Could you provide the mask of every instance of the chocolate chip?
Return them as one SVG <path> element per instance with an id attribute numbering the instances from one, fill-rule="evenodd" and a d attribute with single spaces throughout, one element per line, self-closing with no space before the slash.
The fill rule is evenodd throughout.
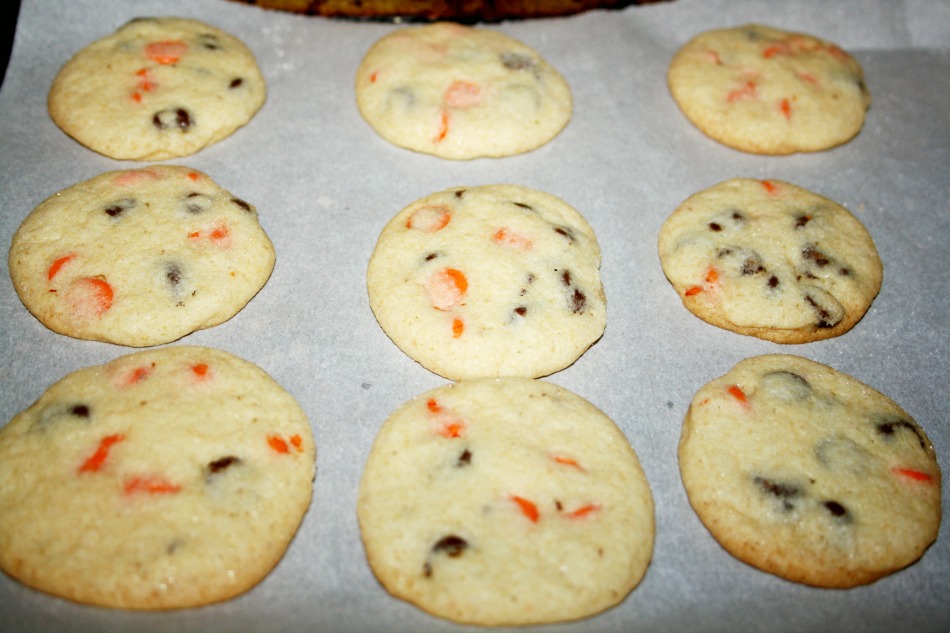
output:
<path id="1" fill-rule="evenodd" d="M 717 258 L 723 258 L 733 253 L 733 249 L 727 247 L 720 249 L 717 253 Z"/>
<path id="2" fill-rule="evenodd" d="M 740 224 L 745 221 L 745 217 L 743 213 L 737 210 L 733 210 L 730 217 L 738 224 Z"/>
<path id="3" fill-rule="evenodd" d="M 575 288 L 571 300 L 572 311 L 575 313 L 582 313 L 586 307 L 586 296 L 579 289 Z"/>
<path id="4" fill-rule="evenodd" d="M 570 293 L 568 297 L 568 301 L 572 311 L 578 314 L 583 313 L 587 306 L 586 295 L 572 284 L 572 279 L 570 271 L 564 270 L 561 276 L 563 284 L 568 287 Z"/>
<path id="5" fill-rule="evenodd" d="M 751 255 L 744 260 L 740 268 L 741 275 L 752 275 L 765 272 L 765 268 L 760 258 L 756 255 Z"/>
<path id="6" fill-rule="evenodd" d="M 756 26 L 750 26 L 744 30 L 744 34 L 749 41 L 758 41 L 762 39 L 763 35 Z"/>
<path id="7" fill-rule="evenodd" d="M 458 198 L 462 198 L 464 194 L 467 191 L 464 189 L 460 189 L 455 192 L 455 197 Z"/>
<path id="8" fill-rule="evenodd" d="M 777 483 L 772 480 L 761 477 L 755 477 L 755 482 L 765 491 L 780 498 L 790 498 L 798 496 L 801 491 L 797 486 L 786 484 Z"/>
<path id="9" fill-rule="evenodd" d="M 79 402 L 67 405 L 53 404 L 42 409 L 37 419 L 33 421 L 29 428 L 29 432 L 46 432 L 47 428 L 56 427 L 65 423 L 77 423 L 86 424 L 90 422 L 92 417 L 91 407 L 85 403 Z"/>
<path id="10" fill-rule="evenodd" d="M 573 244 L 576 240 L 572 230 L 567 227 L 559 226 L 555 226 L 553 230 L 557 233 L 567 238 Z"/>
<path id="11" fill-rule="evenodd" d="M 132 209 L 139 205 L 139 200 L 132 198 L 123 198 L 108 205 L 104 208 L 104 212 L 111 217 L 115 218 Z"/>
<path id="12" fill-rule="evenodd" d="M 459 467 L 467 466 L 471 463 L 472 455 L 471 451 L 468 449 L 464 449 L 457 459 L 456 466 Z"/>
<path id="13" fill-rule="evenodd" d="M 531 286 L 536 279 L 536 277 L 533 273 L 529 273 L 525 281 L 525 286 L 521 288 L 520 293 L 519 291 L 519 296 L 524 296 L 527 292 L 529 286 Z"/>
<path id="14" fill-rule="evenodd" d="M 251 210 L 251 205 L 248 203 L 236 197 L 232 197 L 231 202 L 248 212 L 252 211 Z"/>
<path id="15" fill-rule="evenodd" d="M 535 211 L 535 210 L 532 206 L 525 203 L 514 201 L 512 201 L 513 204 L 521 208 L 528 210 Z"/>
<path id="16" fill-rule="evenodd" d="M 207 469 L 209 474 L 217 474 L 225 470 L 230 467 L 241 463 L 241 459 L 235 456 L 229 455 L 213 461 L 208 464 Z"/>
<path id="17" fill-rule="evenodd" d="M 152 119 L 153 125 L 157 128 L 162 131 L 173 128 L 176 128 L 182 131 L 186 131 L 193 126 L 193 121 L 189 112 L 183 108 L 169 108 L 155 113 Z"/>
<path id="18" fill-rule="evenodd" d="M 779 284 L 779 279 L 775 276 L 774 275 L 769 278 L 768 282 L 768 286 L 771 288 L 776 288 Z"/>
<path id="19" fill-rule="evenodd" d="M 802 214 L 796 217 L 795 225 L 795 229 L 802 228 L 812 219 L 811 216 Z"/>
<path id="20" fill-rule="evenodd" d="M 88 405 L 84 404 L 76 404 L 69 408 L 69 413 L 74 416 L 84 418 L 90 418 L 90 409 Z"/>
<path id="21" fill-rule="evenodd" d="M 789 511 L 795 507 L 791 500 L 796 498 L 802 495 L 802 491 L 797 485 L 778 483 L 770 479 L 757 476 L 753 479 L 762 491 L 775 497 L 781 501 L 784 510 Z"/>
<path id="22" fill-rule="evenodd" d="M 876 459 L 858 443 L 850 439 L 842 437 L 829 437 L 820 441 L 814 448 L 814 454 L 822 466 L 835 473 L 850 473 L 862 479 L 866 476 L 869 463 Z"/>
<path id="23" fill-rule="evenodd" d="M 451 534 L 443 537 L 433 545 L 432 550 L 435 553 L 443 553 L 453 558 L 459 557 L 468 547 L 468 543 L 465 539 L 453 534 Z"/>
<path id="24" fill-rule="evenodd" d="M 524 317 L 528 311 L 526 306 L 521 305 L 517 307 L 512 311 L 519 316 Z"/>
<path id="25" fill-rule="evenodd" d="M 828 310 L 818 304 L 811 295 L 806 295 L 804 299 L 806 303 L 814 309 L 820 319 L 816 325 L 820 328 L 829 328 L 834 327 L 834 324 L 830 322 L 832 317 Z"/>
<path id="26" fill-rule="evenodd" d="M 810 382 L 800 375 L 790 371 L 780 370 L 781 371 L 776 371 L 766 374 L 767 377 L 780 377 L 786 381 L 790 381 L 798 385 L 810 388 Z"/>
<path id="27" fill-rule="evenodd" d="M 191 192 L 184 197 L 183 207 L 186 212 L 192 214 L 199 214 L 211 208 L 213 204 L 212 198 L 204 194 L 197 192 Z"/>
<path id="28" fill-rule="evenodd" d="M 165 266 L 165 276 L 168 282 L 172 287 L 176 287 L 181 283 L 183 275 L 181 269 L 178 264 L 170 263 Z"/>
<path id="29" fill-rule="evenodd" d="M 218 50 L 221 48 L 220 43 L 216 35 L 208 33 L 199 35 L 198 39 L 199 43 L 203 48 L 209 50 Z"/>
<path id="30" fill-rule="evenodd" d="M 805 401 L 813 395 L 813 391 L 809 382 L 803 377 L 793 372 L 780 370 L 766 373 L 760 378 L 760 384 L 765 393 L 773 397 L 790 402 Z"/>
<path id="31" fill-rule="evenodd" d="M 722 226 L 719 223 L 715 222 L 709 222 L 708 227 L 711 231 L 715 232 L 719 232 L 722 230 Z"/>
<path id="32" fill-rule="evenodd" d="M 240 87 L 243 83 L 243 79 L 239 77 L 232 80 L 229 85 L 229 89 L 235 89 Z"/>
<path id="33" fill-rule="evenodd" d="M 388 99 L 388 103 L 398 110 L 406 110 L 415 107 L 416 99 L 416 95 L 412 88 L 408 86 L 401 86 L 391 90 Z"/>
<path id="34" fill-rule="evenodd" d="M 802 250 L 802 257 L 808 262 L 813 263 L 819 267 L 823 267 L 829 264 L 831 260 L 824 254 L 813 246 L 809 245 Z"/>
<path id="35" fill-rule="evenodd" d="M 534 59 L 527 55 L 521 53 L 511 52 L 506 52 L 501 54 L 501 60 L 504 67 L 510 70 L 518 70 L 533 69 L 536 65 Z"/>
<path id="36" fill-rule="evenodd" d="M 462 555 L 469 546 L 468 542 L 463 538 L 453 534 L 449 534 L 438 540 L 431 548 L 432 553 L 437 554 L 444 554 L 452 558 L 456 558 Z M 426 577 L 431 577 L 433 572 L 431 563 L 427 560 L 423 565 L 423 575 Z"/>
<path id="37" fill-rule="evenodd" d="M 845 507 L 838 502 L 833 500 L 828 500 L 823 502 L 823 506 L 835 517 L 842 519 L 849 518 L 848 512 Z"/>
<path id="38" fill-rule="evenodd" d="M 877 431 L 888 440 L 892 439 L 896 430 L 902 429 L 906 429 L 914 433 L 917 437 L 922 449 L 926 449 L 927 444 L 922 434 L 915 424 L 903 419 L 889 419 L 876 425 Z"/>

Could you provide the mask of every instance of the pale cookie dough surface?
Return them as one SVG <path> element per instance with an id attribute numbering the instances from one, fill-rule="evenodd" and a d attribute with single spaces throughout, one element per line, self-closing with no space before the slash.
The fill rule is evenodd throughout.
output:
<path id="1" fill-rule="evenodd" d="M 273 245 L 260 225 L 256 208 L 225 190 L 204 173 L 180 166 L 154 166 L 140 169 L 108 172 L 65 189 L 44 201 L 22 222 L 12 241 L 8 262 L 14 286 L 25 306 L 48 328 L 73 337 L 133 346 L 150 346 L 175 340 L 193 331 L 220 324 L 241 310 L 268 280 L 276 261 Z"/>
<path id="2" fill-rule="evenodd" d="M 730 147 L 757 154 L 784 154 L 825 150 L 848 141 L 861 130 L 870 99 L 860 64 L 838 46 L 806 34 L 788 32 L 760 25 L 750 25 L 701 33 L 680 49 L 670 63 L 667 79 L 672 96 L 686 117 L 706 135 Z"/>
<path id="3" fill-rule="evenodd" d="M 548 382 L 521 378 L 462 381 L 423 393 L 398 408 L 381 427 L 366 463 L 358 498 L 358 516 L 367 558 L 378 579 L 390 593 L 437 616 L 459 622 L 486 625 L 519 625 L 571 620 L 595 614 L 620 602 L 642 579 L 651 560 L 654 536 L 654 510 L 651 492 L 636 455 L 624 435 L 606 415 L 579 396 Z"/>
<path id="4" fill-rule="evenodd" d="M 689 311 L 718 327 L 780 343 L 801 343 L 838 336 L 850 330 L 864 315 L 881 287 L 883 270 L 874 242 L 861 222 L 839 204 L 797 186 L 777 180 L 739 179 L 722 182 L 694 195 L 682 203 L 661 227 L 658 243 L 659 258 L 665 274 Z"/>
<path id="5" fill-rule="evenodd" d="M 725 375 L 706 384 L 696 394 L 685 417 L 679 449 L 680 471 L 691 505 L 715 538 L 734 556 L 758 568 L 793 581 L 821 587 L 848 587 L 872 582 L 915 562 L 936 538 L 941 518 L 941 474 L 930 440 L 917 423 L 893 401 L 850 376 L 808 359 L 785 355 L 767 355 L 744 360 Z"/>
<path id="6" fill-rule="evenodd" d="M 62 130 L 86 147 L 114 159 L 148 161 L 187 156 L 223 139 L 248 122 L 264 103 L 266 90 L 264 79 L 250 50 L 237 38 L 215 27 L 191 19 L 163 17 L 133 19 L 113 33 L 87 46 L 66 63 L 55 78 L 48 97 L 48 106 L 51 117 Z"/>
<path id="7" fill-rule="evenodd" d="M 0 432 L 0 568 L 28 586 L 81 603 L 133 609 L 158 609 L 194 606 L 226 599 L 249 589 L 264 577 L 282 557 L 308 507 L 315 469 L 315 447 L 308 419 L 293 398 L 261 369 L 228 353 L 207 348 L 181 346 L 141 352 L 73 372 L 49 388 L 36 403 L 13 418 Z"/>
<path id="8" fill-rule="evenodd" d="M 570 120 L 573 107 L 571 91 L 564 78 L 533 49 L 497 31 L 447 23 L 400 29 L 382 38 L 366 54 L 357 70 L 355 88 L 358 107 L 363 117 L 380 136 L 398 146 L 448 159 L 470 159 L 480 157 L 503 157 L 533 150 L 554 138 Z"/>
<path id="9" fill-rule="evenodd" d="M 368 266 L 367 280 L 370 305 L 383 330 L 404 352 L 430 370 L 451 379 L 512 375 L 534 377 L 550 374 L 571 364 L 604 333 L 606 318 L 606 301 L 599 274 L 600 252 L 593 230 L 577 211 L 559 198 L 540 191 L 512 185 L 489 185 L 478 187 L 449 189 L 415 201 L 394 217 L 382 230 Z"/>

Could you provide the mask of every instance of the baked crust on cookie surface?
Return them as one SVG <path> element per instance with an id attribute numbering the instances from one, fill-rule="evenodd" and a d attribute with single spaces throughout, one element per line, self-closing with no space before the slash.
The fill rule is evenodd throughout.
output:
<path id="1" fill-rule="evenodd" d="M 390 593 L 435 615 L 458 622 L 485 625 L 525 625 L 571 620 L 589 616 L 620 603 L 643 578 L 652 556 L 654 537 L 654 507 L 648 483 L 631 445 L 614 423 L 586 400 L 556 385 L 524 377 L 463 381 L 429 391 L 400 406 L 383 424 L 369 454 L 359 490 L 358 515 L 367 558 L 378 579 Z"/>
<path id="2" fill-rule="evenodd" d="M 241 3 L 256 5 L 266 9 L 273 9 L 324 17 L 387 20 L 416 20 L 420 21 L 449 20 L 468 23 L 564 16 L 596 9 L 619 9 L 630 5 L 661 1 L 657 0 L 234 0 Z"/>
<path id="3" fill-rule="evenodd" d="M 762 25 L 750 24 L 744 26 L 715 30 L 700 34 L 681 48 L 672 59 L 667 74 L 668 85 L 674 100 L 687 118 L 706 135 L 728 146 L 751 153 L 777 155 L 825 150 L 849 141 L 861 130 L 871 99 L 860 65 L 855 58 L 834 44 L 806 34 L 789 32 Z"/>
<path id="4" fill-rule="evenodd" d="M 139 347 L 171 342 L 193 331 L 220 324 L 238 313 L 267 282 L 275 263 L 274 247 L 259 223 L 256 208 L 219 186 L 206 174 L 186 167 L 158 165 L 145 168 L 108 172 L 72 186 L 46 199 L 24 220 L 12 239 L 8 265 L 14 286 L 23 303 L 47 328 L 72 337 Z"/>
<path id="5" fill-rule="evenodd" d="M 437 23 L 400 29 L 383 37 L 369 49 L 357 70 L 355 88 L 358 108 L 363 117 L 379 135 L 397 146 L 449 159 L 461 160 L 482 157 L 504 157 L 533 150 L 553 139 L 569 121 L 573 107 L 571 91 L 564 78 L 533 49 L 496 30 L 463 26 L 455 23 Z"/>
<path id="6" fill-rule="evenodd" d="M 795 185 L 781 181 L 739 178 L 719 183 L 688 198 L 666 219 L 659 233 L 658 248 L 661 267 L 687 309 L 709 323 L 725 329 L 779 343 L 802 343 L 834 337 L 847 332 L 863 317 L 882 285 L 883 268 L 872 238 L 861 222 L 841 205 Z"/>
<path id="7" fill-rule="evenodd" d="M 507 375 L 537 377 L 550 374 L 572 364 L 603 334 L 606 322 L 606 300 L 599 274 L 600 250 L 593 230 L 577 210 L 551 194 L 515 185 L 486 185 L 478 187 L 457 187 L 427 196 L 402 209 L 382 230 L 366 271 L 370 306 L 384 331 L 402 351 L 430 370 L 452 380 Z"/>
<path id="8" fill-rule="evenodd" d="M 814 361 L 790 355 L 765 355 L 744 360 L 723 376 L 710 381 L 697 392 L 684 419 L 679 449 L 680 471 L 692 508 L 719 543 L 730 553 L 748 564 L 792 581 L 822 587 L 849 587 L 868 583 L 906 567 L 920 558 L 937 536 L 941 519 L 941 474 L 931 442 L 921 427 L 895 402 L 852 377 Z"/>
<path id="9" fill-rule="evenodd" d="M 264 103 L 266 90 L 264 79 L 250 50 L 237 38 L 215 27 L 191 19 L 167 17 L 150 17 L 133 19 L 113 33 L 85 47 L 70 59 L 57 74 L 48 96 L 48 106 L 51 117 L 62 130 L 86 147 L 114 159 L 152 161 L 187 156 L 223 139 L 248 122 Z"/>
<path id="10" fill-rule="evenodd" d="M 81 603 L 132 609 L 163 609 L 196 606 L 227 599 L 251 588 L 278 564 L 310 503 L 316 451 L 309 422 L 294 398 L 260 368 L 231 354 L 203 347 L 173 346 L 120 357 L 108 363 L 75 371 L 50 387 L 33 405 L 13 418 L 0 432 L 0 568 L 30 587 Z"/>

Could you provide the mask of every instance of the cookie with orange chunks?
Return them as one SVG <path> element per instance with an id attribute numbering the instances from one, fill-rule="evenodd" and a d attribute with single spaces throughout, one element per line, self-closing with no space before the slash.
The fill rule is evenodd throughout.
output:
<path id="1" fill-rule="evenodd" d="M 502 157 L 531 151 L 549 142 L 567 125 L 574 106 L 570 89 L 565 79 L 532 48 L 496 30 L 464 26 L 452 23 L 437 23 L 400 29 L 380 39 L 365 55 L 357 71 L 355 86 L 358 108 L 364 118 L 381 137 L 398 146 L 448 159 L 463 160 L 481 157 Z"/>
<path id="2" fill-rule="evenodd" d="M 108 172 L 68 188 L 43 201 L 23 222 L 12 239 L 8 264 L 15 289 L 26 307 L 49 329 L 74 337 L 139 347 L 171 342 L 193 331 L 222 323 L 241 310 L 268 280 L 276 260 L 273 246 L 260 224 L 255 207 L 222 188 L 203 172 L 179 166 L 154 166 L 146 168 Z"/>
<path id="3" fill-rule="evenodd" d="M 777 155 L 824 150 L 847 142 L 860 132 L 871 100 L 859 61 L 836 45 L 807 34 L 789 32 L 757 24 L 709 31 L 697 36 L 681 48 L 672 59 L 667 72 L 668 85 L 673 98 L 687 119 L 709 137 L 728 146 L 751 153 Z"/>
<path id="4" fill-rule="evenodd" d="M 710 323 L 725 329 L 779 343 L 803 343 L 838 336 L 848 331 L 862 318 L 881 288 L 883 269 L 872 238 L 861 222 L 839 204 L 795 185 L 780 181 L 738 178 L 719 183 L 686 199 L 665 221 L 659 233 L 658 250 L 663 271 L 689 311 Z"/>
<path id="5" fill-rule="evenodd" d="M 106 364 L 77 370 L 50 387 L 32 406 L 15 416 L 0 432 L 0 568 L 32 588 L 77 602 L 131 609 L 164 609 L 196 606 L 224 600 L 246 591 L 264 578 L 283 556 L 309 505 L 315 468 L 315 446 L 309 422 L 294 398 L 260 368 L 231 354 L 203 347 L 175 346 L 123 356 Z"/>
<path id="6" fill-rule="evenodd" d="M 917 561 L 937 536 L 941 517 L 941 474 L 931 442 L 919 425 L 892 400 L 848 375 L 814 361 L 790 355 L 766 355 L 744 360 L 723 376 L 710 381 L 697 392 L 684 419 L 679 449 L 680 472 L 690 503 L 711 534 L 730 553 L 746 563 L 792 581 L 820 587 L 848 587 L 870 583 Z"/>
<path id="7" fill-rule="evenodd" d="M 48 96 L 48 108 L 53 121 L 65 132 L 83 145 L 108 157 L 124 160 L 154 161 L 190 155 L 225 138 L 250 121 L 266 100 L 265 82 L 252 53 L 238 38 L 215 27 L 192 19 L 169 17 L 150 17 L 133 19 L 113 33 L 85 47 L 64 65 L 55 78 Z"/>
<path id="8" fill-rule="evenodd" d="M 370 305 L 381 327 L 401 350 L 433 372 L 452 379 L 510 375 L 532 377 L 550 374 L 571 364 L 603 334 L 606 320 L 606 301 L 599 274 L 600 252 L 594 232 L 580 213 L 556 196 L 528 188 L 510 185 L 487 185 L 478 187 L 449 189 L 417 200 L 398 213 L 381 231 L 366 274 Z"/>
<path id="9" fill-rule="evenodd" d="M 381 426 L 365 465 L 356 504 L 367 559 L 377 578 L 391 594 L 437 616 L 462 623 L 485 625 L 527 625 L 572 620 L 589 616 L 620 603 L 644 577 L 653 553 L 654 507 L 648 482 L 628 439 L 606 415 L 580 396 L 548 382 L 523 378 L 467 380 L 437 388 L 404 403 Z"/>

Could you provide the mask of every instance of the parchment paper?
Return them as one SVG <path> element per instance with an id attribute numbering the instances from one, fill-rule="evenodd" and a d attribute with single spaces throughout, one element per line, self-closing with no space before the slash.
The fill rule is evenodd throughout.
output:
<path id="1" fill-rule="evenodd" d="M 225 324 L 176 342 L 226 349 L 261 366 L 298 399 L 310 418 L 319 446 L 313 503 L 286 555 L 271 575 L 249 593 L 223 604 L 167 613 L 138 613 L 81 606 L 40 594 L 0 574 L 0 631 L 444 631 L 464 629 L 390 597 L 375 580 L 364 558 L 354 510 L 359 479 L 375 432 L 398 404 L 445 382 L 401 353 L 378 327 L 365 296 L 365 268 L 379 231 L 392 216 L 413 200 L 450 186 L 513 182 L 557 195 L 584 213 L 600 238 L 609 315 L 605 336 L 572 366 L 547 378 L 590 400 L 617 421 L 639 455 L 655 496 L 657 527 L 654 560 L 642 584 L 618 607 L 582 622 L 539 628 L 561 631 L 948 631 L 950 549 L 945 532 L 916 565 L 864 588 L 825 591 L 789 583 L 736 561 L 717 545 L 692 512 L 679 479 L 676 451 L 683 415 L 695 390 L 745 357 L 767 353 L 796 353 L 846 372 L 895 399 L 928 431 L 946 473 L 950 448 L 947 414 L 950 213 L 950 3 L 945 0 L 852 0 L 848 1 L 682 0 L 607 12 L 492 26 L 533 46 L 565 75 L 575 94 L 575 116 L 560 136 L 535 152 L 505 159 L 450 162 L 392 147 L 375 134 L 357 113 L 353 89 L 354 72 L 366 48 L 397 25 L 326 20 L 273 12 L 222 0 L 24 0 L 10 65 L 0 96 L 0 241 L 6 249 L 21 220 L 46 196 L 104 171 L 141 165 L 112 161 L 75 143 L 51 123 L 45 99 L 54 75 L 73 53 L 137 15 L 181 15 L 205 20 L 239 36 L 255 52 L 269 86 L 267 103 L 250 124 L 219 144 L 173 163 L 198 168 L 240 197 L 254 203 L 279 255 L 273 277 L 246 309 Z M 841 338 L 799 346 L 782 346 L 716 329 L 688 313 L 662 274 L 656 252 L 657 231 L 668 214 L 690 194 L 735 176 L 785 179 L 835 200 L 861 218 L 874 238 L 885 266 L 884 287 L 861 323 Z M 825 153 L 769 158 L 739 153 L 707 139 L 687 122 L 668 95 L 664 73 L 675 50 L 700 30 L 756 21 L 827 38 L 857 55 L 874 98 L 864 129 L 854 141 Z M 0 288 L 0 423 L 4 424 L 66 373 L 131 352 L 130 348 L 70 339 L 49 331 L 27 312 L 14 293 L 4 256 Z"/>

